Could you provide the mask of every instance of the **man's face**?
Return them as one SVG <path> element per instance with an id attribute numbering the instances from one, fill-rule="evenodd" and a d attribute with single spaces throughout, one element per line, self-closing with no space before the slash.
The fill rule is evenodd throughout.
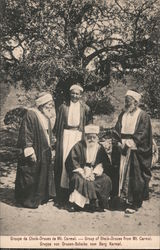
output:
<path id="1" fill-rule="evenodd" d="M 81 96 L 81 94 L 80 90 L 73 89 L 72 91 L 71 89 L 70 95 L 71 101 L 74 103 L 78 102 Z"/>
<path id="2" fill-rule="evenodd" d="M 131 112 L 132 111 L 136 108 L 136 102 L 134 98 L 130 96 L 126 96 L 125 99 L 125 109 Z"/>
<path id="3" fill-rule="evenodd" d="M 98 138 L 97 134 L 93 133 L 89 133 L 91 134 L 86 134 L 85 136 L 87 144 L 89 144 L 91 146 L 96 145 L 94 144 L 98 142 Z"/>
<path id="4" fill-rule="evenodd" d="M 48 103 L 44 104 L 43 108 L 42 109 L 43 114 L 49 118 L 53 117 L 54 111 L 53 106 L 54 108 L 53 101 L 49 101 Z"/>

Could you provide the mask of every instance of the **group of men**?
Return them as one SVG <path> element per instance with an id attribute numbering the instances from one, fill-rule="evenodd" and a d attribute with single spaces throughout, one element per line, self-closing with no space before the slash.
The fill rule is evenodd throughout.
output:
<path id="1" fill-rule="evenodd" d="M 44 92 L 39 94 L 35 101 L 36 107 L 27 110 L 22 122 L 19 133 L 18 146 L 21 150 L 18 161 L 17 172 L 15 186 L 15 197 L 17 202 L 23 206 L 29 208 L 38 208 L 38 206 L 48 202 L 50 199 L 54 200 L 54 205 L 63 208 L 67 206 L 68 211 L 72 212 L 84 210 L 89 212 L 100 211 L 114 207 L 115 201 L 119 201 L 118 206 L 123 202 L 125 211 L 129 210 L 134 213 L 142 205 L 142 201 L 149 198 L 149 181 L 151 177 L 150 169 L 152 160 L 152 135 L 150 119 L 147 113 L 139 108 L 140 94 L 132 90 L 128 90 L 125 97 L 125 107 L 122 113 L 119 115 L 118 120 L 112 133 L 112 148 L 111 159 L 108 155 L 105 149 L 98 139 L 99 132 L 99 126 L 92 123 L 92 113 L 89 107 L 80 100 L 84 89 L 79 84 L 75 84 L 70 87 L 70 102 L 62 104 L 57 112 L 54 128 L 51 123 L 51 118 L 53 115 L 53 100 L 51 94 Z M 54 159 L 54 149 L 56 153 Z"/>

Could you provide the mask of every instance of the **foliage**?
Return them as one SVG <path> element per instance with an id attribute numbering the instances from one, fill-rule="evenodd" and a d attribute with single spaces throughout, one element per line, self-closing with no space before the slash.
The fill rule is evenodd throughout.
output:
<path id="1" fill-rule="evenodd" d="M 45 0 L 2 0 L 1 9 L 1 35 L 2 47 L 1 70 L 3 78 L 15 83 L 21 80 L 26 89 L 31 89 L 34 85 L 39 89 L 50 89 L 55 93 L 57 105 L 62 102 L 62 97 L 73 82 L 80 81 L 87 91 L 97 91 L 98 89 L 108 85 L 113 77 L 117 79 L 125 79 L 126 75 L 135 70 L 146 72 L 146 63 L 148 56 L 152 57 L 157 46 L 158 42 L 156 35 L 159 25 L 159 6 L 157 0 L 124 0 L 126 1 L 114 0 L 107 1 L 101 0 Z M 158 63 L 153 56 L 152 66 Z"/>
<path id="2" fill-rule="evenodd" d="M 11 110 L 6 113 L 4 120 L 4 124 L 7 125 L 13 129 L 18 130 L 20 126 L 22 119 L 26 111 L 26 109 L 22 107 L 18 107 L 20 108 L 16 108 Z"/>
<path id="3" fill-rule="evenodd" d="M 87 101 L 86 102 L 89 106 L 95 115 L 99 114 L 103 114 L 110 115 L 113 111 L 114 113 L 114 108 L 111 102 L 110 98 L 107 94 L 107 93 L 106 89 L 102 88 L 104 89 L 102 89 L 98 91 L 88 91 L 85 97 Z"/>
<path id="4" fill-rule="evenodd" d="M 142 101 L 144 104 L 145 109 L 149 112 L 152 118 L 160 118 L 160 65 L 158 62 L 154 61 L 154 63 L 150 63 L 149 59 L 144 72 L 140 71 L 135 73 L 137 81 L 141 87 L 142 94 Z M 151 60 L 153 59 L 152 57 Z"/>
<path id="5" fill-rule="evenodd" d="M 150 69 L 150 67 L 146 73 L 145 78 L 143 74 L 142 77 L 144 81 L 143 88 L 143 101 L 149 110 L 150 114 L 152 118 L 160 118 L 160 68 L 157 64 L 155 67 L 155 68 Z M 141 80 L 141 77 L 140 78 Z M 138 79 L 139 81 L 139 78 Z"/>

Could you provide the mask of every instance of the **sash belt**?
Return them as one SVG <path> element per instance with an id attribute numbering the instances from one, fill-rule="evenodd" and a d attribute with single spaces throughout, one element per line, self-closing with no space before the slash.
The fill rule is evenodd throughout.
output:
<path id="1" fill-rule="evenodd" d="M 73 130 L 79 130 L 79 127 L 69 126 L 65 126 L 64 129 Z"/>
<path id="2" fill-rule="evenodd" d="M 90 168 L 94 166 L 93 165 L 92 163 L 86 163 L 85 166 Z"/>
<path id="3" fill-rule="evenodd" d="M 121 134 L 121 139 L 133 139 L 133 135 L 131 134 Z"/>

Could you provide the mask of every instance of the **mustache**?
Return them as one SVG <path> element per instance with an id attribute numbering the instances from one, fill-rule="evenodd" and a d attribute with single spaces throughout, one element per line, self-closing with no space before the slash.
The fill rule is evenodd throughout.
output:
<path id="1" fill-rule="evenodd" d="M 98 142 L 94 141 L 87 141 L 87 145 L 91 147 Z"/>

